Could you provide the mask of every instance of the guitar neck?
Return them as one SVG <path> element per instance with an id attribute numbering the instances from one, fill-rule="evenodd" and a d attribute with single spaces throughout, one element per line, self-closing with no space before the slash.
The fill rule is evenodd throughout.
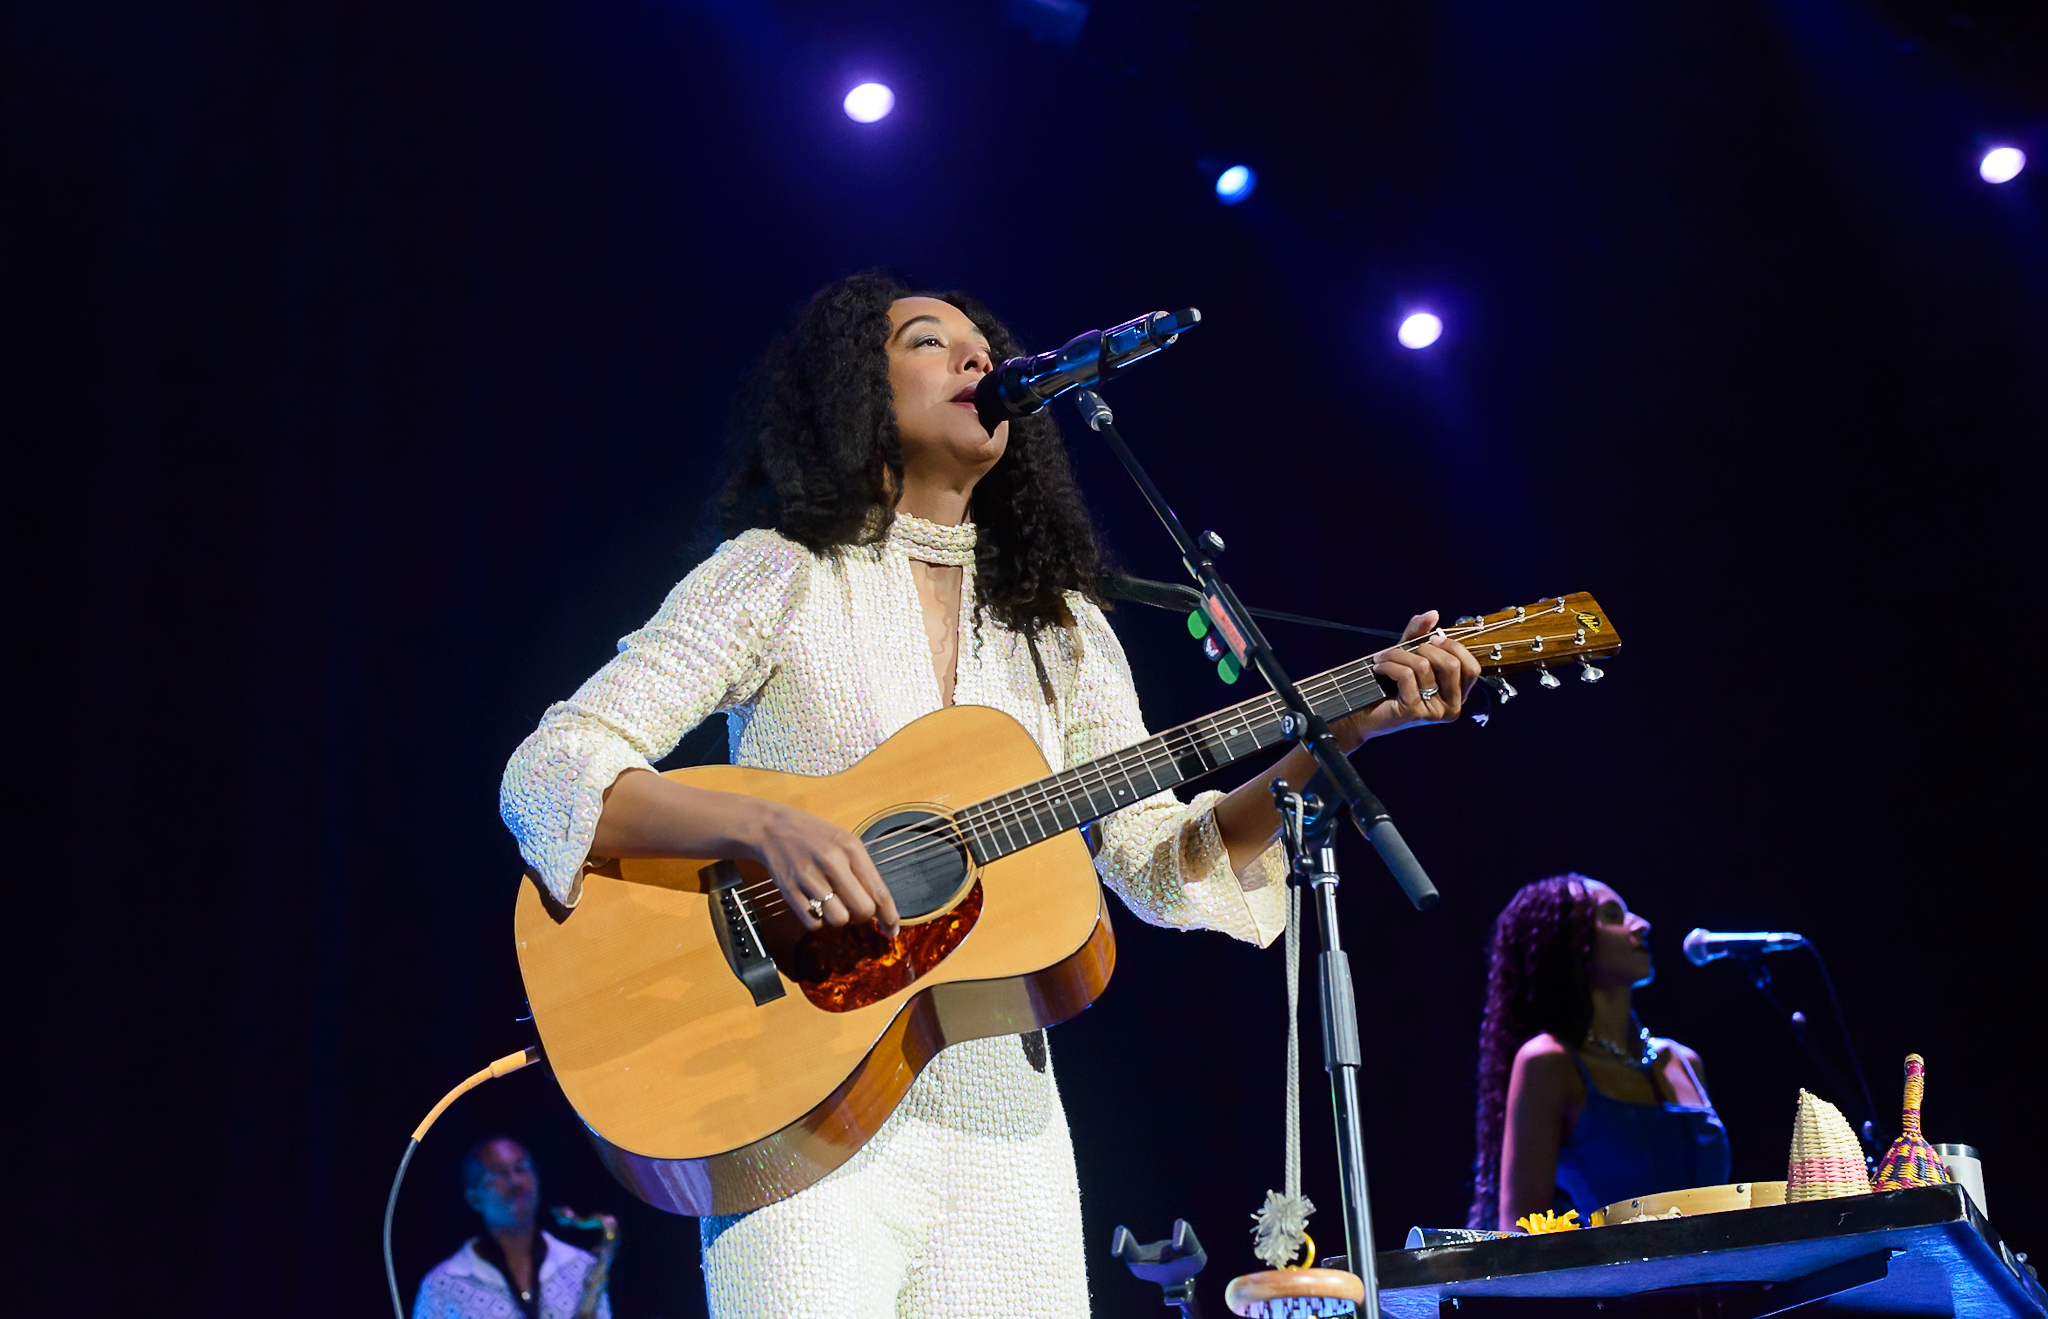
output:
<path id="1" fill-rule="evenodd" d="M 965 808 L 956 817 L 977 860 L 984 864 L 1214 771 L 1243 756 L 1287 740 L 1280 729 L 1285 707 L 1276 695 L 1270 693 L 1165 731 L 1134 745 Z M 1319 715 L 1331 721 L 1376 703 L 1387 696 L 1373 675 L 1374 657 L 1366 657 L 1299 682 L 1297 686 Z"/>

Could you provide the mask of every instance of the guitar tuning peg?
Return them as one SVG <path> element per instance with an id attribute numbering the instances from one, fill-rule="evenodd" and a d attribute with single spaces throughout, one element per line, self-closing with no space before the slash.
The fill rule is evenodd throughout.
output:
<path id="1" fill-rule="evenodd" d="M 1604 670 L 1593 665 L 1584 657 L 1580 657 L 1579 661 L 1582 671 L 1580 677 L 1582 682 L 1591 683 L 1596 683 L 1604 677 Z"/>
<path id="2" fill-rule="evenodd" d="M 1562 686 L 1560 682 L 1547 666 L 1539 666 L 1539 684 L 1548 689 L 1556 689 Z"/>
<path id="3" fill-rule="evenodd" d="M 1498 675 L 1487 675 L 1482 679 L 1494 692 L 1499 703 L 1504 705 L 1518 695 L 1516 688 L 1505 677 Z"/>

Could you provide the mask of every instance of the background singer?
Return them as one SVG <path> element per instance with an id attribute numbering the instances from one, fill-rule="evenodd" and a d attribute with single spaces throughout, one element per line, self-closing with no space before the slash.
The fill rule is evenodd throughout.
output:
<path id="1" fill-rule="evenodd" d="M 1632 993 L 1655 975 L 1646 937 L 1651 925 L 1605 883 L 1572 873 L 1525 885 L 1498 916 L 1489 946 L 1489 979 L 1479 1047 L 1477 1142 L 1471 1227 L 1510 1228 L 1525 1214 L 1576 1209 L 1584 1226 L 1595 1209 L 1637 1195 L 1726 1183 L 1731 1161 L 1726 1132 L 1708 1097 L 1699 1055 L 1676 1041 L 1651 1037 L 1635 1018 Z"/>

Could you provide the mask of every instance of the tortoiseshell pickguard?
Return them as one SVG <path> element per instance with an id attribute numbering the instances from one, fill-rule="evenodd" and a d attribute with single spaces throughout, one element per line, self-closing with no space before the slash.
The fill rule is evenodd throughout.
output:
<path id="1" fill-rule="evenodd" d="M 893 940 L 885 939 L 872 924 L 819 929 L 802 937 L 785 969 L 813 1005 L 832 1012 L 850 1011 L 882 1000 L 916 982 L 940 963 L 963 941 L 978 919 L 983 903 L 982 883 L 977 879 L 965 897 L 946 913 L 932 920 L 904 926 Z"/>

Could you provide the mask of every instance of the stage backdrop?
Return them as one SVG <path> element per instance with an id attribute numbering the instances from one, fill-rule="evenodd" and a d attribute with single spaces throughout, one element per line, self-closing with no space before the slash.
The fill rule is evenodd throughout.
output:
<path id="1" fill-rule="evenodd" d="M 980 294 L 1038 348 L 1157 307 L 1200 306 L 1202 329 L 1112 391 L 1127 434 L 1254 603 L 1380 625 L 1591 589 L 1628 639 L 1603 684 L 1525 693 L 1492 719 L 1377 742 L 1359 760 L 1446 895 L 1417 915 L 1355 839 L 1341 848 L 1368 1059 L 1365 1116 L 1380 1244 L 1464 1217 L 1485 933 L 1519 883 L 1572 867 L 1609 880 L 1657 924 L 1643 1020 L 1701 1050 L 1745 1179 L 1781 1177 L 1798 1087 L 1830 1090 L 1734 966 L 1688 967 L 1677 942 L 1690 926 L 1804 930 L 1827 953 L 1880 1109 L 1895 1114 L 1903 1054 L 1927 1055 L 1929 1137 L 1979 1146 L 1998 1224 L 2021 1250 L 2048 1242 L 2038 1097 L 2024 1086 L 2038 1048 L 2041 439 L 2048 433 L 2048 280 L 2040 168 L 1999 189 L 1975 177 L 1986 137 L 2048 123 L 2039 16 L 1822 3 L 1292 6 L 1098 0 L 1070 43 L 1034 4 L 48 4 L 26 0 L 4 22 L 6 376 L 15 906 L 8 933 L 17 1123 L 8 1154 L 23 1313 L 367 1316 L 384 1305 L 376 1235 L 389 1175 L 413 1123 L 461 1075 L 531 1040 L 509 937 L 519 859 L 495 812 L 501 764 L 541 712 L 602 662 L 700 553 L 734 384 L 814 286 L 868 264 Z M 1148 1316 L 1159 1300 L 1106 1259 L 1115 1224 L 1154 1239 L 1184 1215 L 1209 1244 L 1208 1296 L 1251 1263 L 1246 1217 L 1281 1174 L 1282 964 L 1277 952 L 1152 930 L 1119 909 L 1117 982 L 1051 1045 L 1075 1134 L 1098 1312 Z M 620 1212 L 619 1319 L 700 1314 L 694 1223 L 644 1210 L 610 1182 L 540 1069 L 465 1099 L 429 1138 L 399 1213 L 405 1289 L 472 1229 L 455 1180 L 459 1151 L 482 1133 L 510 1132 L 535 1149 L 546 1203 Z M 1116 612 L 1155 725 L 1233 702 L 1173 615 Z M 1090 435 L 1069 439 L 1110 550 L 1130 570 L 1173 576 L 1164 537 Z M 1320 1074 L 1309 1064 L 1306 1174 L 1325 1248 L 1340 1237 Z M 1838 1028 L 1806 959 L 1778 959 L 1779 992 L 1839 1059 Z M 1273 628 L 1302 674 L 1358 652 L 1344 637 Z M 896 88 L 895 115 L 856 126 L 838 98 L 870 76 Z M 1393 327 L 1420 306 L 1447 324 L 1428 351 L 1398 347 Z M 1238 161 L 1261 180 L 1243 205 L 1220 206 L 1211 182 Z M 717 727 L 688 741 L 675 763 L 723 754 Z"/>

